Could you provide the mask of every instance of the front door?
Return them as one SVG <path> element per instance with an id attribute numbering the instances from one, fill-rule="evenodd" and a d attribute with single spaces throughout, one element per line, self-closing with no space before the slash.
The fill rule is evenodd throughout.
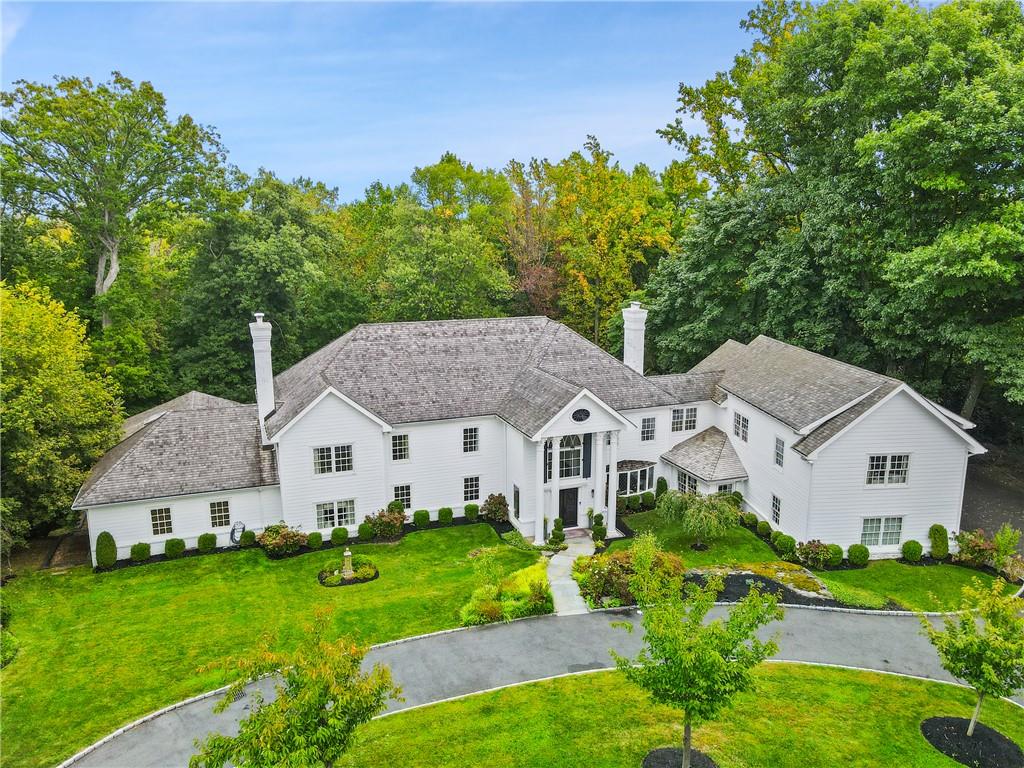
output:
<path id="1" fill-rule="evenodd" d="M 563 528 L 570 528 L 577 527 L 578 523 L 578 488 L 572 488 L 560 489 L 559 502 L 559 516 L 563 523 Z"/>

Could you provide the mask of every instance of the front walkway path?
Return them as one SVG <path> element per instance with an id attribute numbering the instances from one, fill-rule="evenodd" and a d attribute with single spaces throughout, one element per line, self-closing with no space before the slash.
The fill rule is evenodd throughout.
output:
<path id="1" fill-rule="evenodd" d="M 391 704 L 393 711 L 483 690 L 572 672 L 611 667 L 610 647 L 622 653 L 635 653 L 640 645 L 640 632 L 627 633 L 611 624 L 623 621 L 639 624 L 635 610 L 625 610 L 566 616 L 548 616 L 436 635 L 372 649 L 367 661 L 387 664 L 403 690 L 404 702 Z M 846 665 L 950 681 L 914 617 L 855 614 L 788 608 L 784 620 L 765 631 L 766 636 L 778 632 L 780 649 L 777 660 Z M 188 704 L 125 732 L 84 757 L 75 765 L 115 767 L 185 766 L 193 750 L 193 740 L 213 731 L 234 732 L 239 718 L 246 715 L 247 696 L 222 715 L 213 715 L 214 697 Z M 264 681 L 260 688 L 269 689 L 272 683 Z M 713 615 L 721 615 L 725 609 L 716 608 Z"/>
<path id="2" fill-rule="evenodd" d="M 567 549 L 557 553 L 549 559 L 547 571 L 554 602 L 556 615 L 562 616 L 584 614 L 588 612 L 587 604 L 580 594 L 578 585 L 572 577 L 572 564 L 578 556 L 592 555 L 595 550 L 593 541 L 586 531 L 574 530 L 566 533 Z"/>

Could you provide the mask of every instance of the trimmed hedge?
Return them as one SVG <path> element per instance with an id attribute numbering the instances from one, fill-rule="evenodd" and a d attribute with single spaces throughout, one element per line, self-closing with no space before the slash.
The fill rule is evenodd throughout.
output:
<path id="1" fill-rule="evenodd" d="M 349 533 L 347 528 L 343 527 L 337 527 L 332 530 L 330 537 L 332 544 L 336 546 L 341 546 L 347 544 L 349 537 Z"/>
<path id="2" fill-rule="evenodd" d="M 318 531 L 315 531 L 308 534 L 306 543 L 308 547 L 315 550 L 321 548 L 323 543 L 323 538 L 322 533 Z"/>
<path id="3" fill-rule="evenodd" d="M 929 529 L 928 533 L 931 549 L 930 553 L 932 558 L 939 559 L 945 559 L 949 554 L 949 537 L 947 529 L 942 524 L 934 524 Z"/>
<path id="4" fill-rule="evenodd" d="M 761 520 L 756 522 L 756 530 L 758 535 L 765 538 L 770 537 L 774 533 L 768 521 Z"/>
<path id="5" fill-rule="evenodd" d="M 398 499 L 394 499 L 386 506 L 386 510 L 392 512 L 401 512 L 404 517 L 405 509 L 404 502 Z"/>
<path id="6" fill-rule="evenodd" d="M 780 556 L 784 560 L 791 560 L 796 558 L 796 541 L 794 537 L 783 534 L 777 538 L 775 546 Z"/>
<path id="7" fill-rule="evenodd" d="M 112 535 L 108 531 L 103 531 L 98 535 L 96 543 L 96 557 L 97 567 L 106 568 L 113 566 L 117 559 L 117 549 L 115 541 Z"/>
<path id="8" fill-rule="evenodd" d="M 741 513 L 741 520 L 742 524 L 749 528 L 756 528 L 758 524 L 758 520 L 757 515 L 751 512 L 746 513 Z"/>
<path id="9" fill-rule="evenodd" d="M 167 559 L 177 559 L 183 556 L 185 549 L 185 543 L 183 539 L 179 538 L 172 538 L 165 541 L 164 546 L 164 554 Z"/>
<path id="10" fill-rule="evenodd" d="M 565 536 L 563 528 L 564 526 L 561 518 L 555 518 L 553 525 L 553 529 L 549 537 L 548 542 L 549 544 L 558 545 L 564 543 L 565 539 Z"/>
<path id="11" fill-rule="evenodd" d="M 777 542 L 779 538 L 783 535 L 781 531 L 777 530 L 773 530 L 769 535 L 769 539 L 772 546 L 777 546 Z"/>
<path id="12" fill-rule="evenodd" d="M 443 507 L 438 510 L 438 520 L 441 525 L 452 525 L 454 516 L 452 508 L 448 507 Z"/>
<path id="13" fill-rule="evenodd" d="M 626 497 L 626 505 L 628 510 L 632 512 L 636 512 L 640 511 L 641 505 L 641 499 L 639 495 L 634 495 Z"/>
<path id="14" fill-rule="evenodd" d="M 464 514 L 467 520 L 474 523 L 477 519 L 479 514 L 479 505 L 474 503 L 467 503 L 464 508 Z"/>
<path id="15" fill-rule="evenodd" d="M 656 483 L 656 488 L 655 495 L 660 498 L 668 489 L 668 484 L 666 478 L 662 477 L 658 477 Z"/>
<path id="16" fill-rule="evenodd" d="M 256 531 L 247 529 L 242 532 L 239 539 L 239 543 L 240 547 L 251 547 L 256 545 Z"/>
<path id="17" fill-rule="evenodd" d="M 368 522 L 365 521 L 358 526 L 358 538 L 363 541 L 370 541 L 373 537 L 373 526 Z"/>
<path id="18" fill-rule="evenodd" d="M 415 510 L 413 514 L 413 523 L 416 528 L 422 529 L 427 527 L 430 521 L 429 516 L 429 511 L 425 509 Z"/>
<path id="19" fill-rule="evenodd" d="M 863 566 L 867 565 L 869 558 L 869 550 L 865 545 L 859 544 L 849 546 L 847 556 L 851 565 L 859 566 Z"/>
<path id="20" fill-rule="evenodd" d="M 641 494 L 641 505 L 644 510 L 650 510 L 654 508 L 656 503 L 656 497 L 654 493 L 649 491 L 647 491 Z"/>
<path id="21" fill-rule="evenodd" d="M 908 540 L 903 543 L 901 551 L 903 559 L 909 562 L 919 562 L 923 554 L 923 546 L 917 540 Z"/>
<path id="22" fill-rule="evenodd" d="M 130 557 L 133 562 L 139 563 L 149 559 L 151 552 L 151 547 L 149 543 L 138 543 L 131 546 Z"/>
<path id="23" fill-rule="evenodd" d="M 217 537 L 215 533 L 204 533 L 199 536 L 197 542 L 197 548 L 202 553 L 208 553 L 213 551 L 217 545 Z"/>
<path id="24" fill-rule="evenodd" d="M 837 566 L 841 565 L 843 558 L 843 551 L 842 547 L 836 544 L 828 544 L 828 551 L 829 555 L 828 560 L 828 565 L 833 566 Z"/>

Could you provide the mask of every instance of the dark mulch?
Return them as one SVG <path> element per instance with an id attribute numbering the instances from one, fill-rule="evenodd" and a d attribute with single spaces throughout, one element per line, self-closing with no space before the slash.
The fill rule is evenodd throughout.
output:
<path id="1" fill-rule="evenodd" d="M 975 725 L 974 736 L 968 737 L 966 733 L 969 722 L 967 718 L 944 717 L 933 717 L 922 722 L 921 727 L 922 734 L 930 744 L 945 755 L 962 764 L 976 768 L 1024 768 L 1024 753 L 1017 744 L 997 731 L 979 722 Z"/>
<path id="2" fill-rule="evenodd" d="M 674 747 L 672 748 L 660 748 L 653 750 L 646 755 L 642 764 L 642 768 L 678 768 L 682 763 L 683 749 Z M 695 749 L 691 749 L 691 768 L 717 768 L 717 764 L 707 755 Z"/>
<path id="3" fill-rule="evenodd" d="M 379 578 L 379 571 L 375 566 L 373 576 L 366 578 L 354 578 L 343 581 L 337 584 L 326 584 L 325 579 L 332 574 L 327 571 L 321 571 L 318 575 L 318 580 L 322 587 L 341 587 L 370 582 Z"/>
<path id="4" fill-rule="evenodd" d="M 724 581 L 724 588 L 717 598 L 719 602 L 736 602 L 744 597 L 749 593 L 751 586 L 756 585 L 762 593 L 774 593 L 779 594 L 780 602 L 795 605 L 835 607 L 847 607 L 834 599 L 818 598 L 813 598 L 798 592 L 776 580 L 753 574 L 742 574 L 732 573 L 726 575 Z M 687 574 L 685 578 L 687 582 L 694 582 L 702 585 L 707 582 L 704 574 Z"/>
<path id="5" fill-rule="evenodd" d="M 706 551 L 711 548 L 708 544 L 700 542 L 695 542 L 690 545 L 690 549 L 694 551 Z"/>

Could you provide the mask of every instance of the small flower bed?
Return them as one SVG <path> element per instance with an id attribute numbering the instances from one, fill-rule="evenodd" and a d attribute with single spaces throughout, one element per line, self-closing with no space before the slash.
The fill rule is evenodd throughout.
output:
<path id="1" fill-rule="evenodd" d="M 630 591 L 629 582 L 634 573 L 632 562 L 632 550 L 627 549 L 578 558 L 573 565 L 573 576 L 579 585 L 581 594 L 591 607 L 611 607 L 634 604 L 635 600 Z M 656 565 L 659 572 L 665 578 L 681 576 L 685 569 L 682 559 L 677 555 L 667 552 L 660 552 L 656 558 Z"/>
<path id="2" fill-rule="evenodd" d="M 460 611 L 461 623 L 465 626 L 479 625 L 501 621 L 507 622 L 524 617 L 551 613 L 554 609 L 553 599 L 547 579 L 547 561 L 542 559 L 535 564 L 515 572 L 493 584 L 487 584 L 476 589 L 469 600 Z"/>
<path id="3" fill-rule="evenodd" d="M 352 556 L 352 565 L 353 575 L 347 579 L 343 574 L 344 566 L 344 560 L 330 560 L 318 574 L 318 579 L 321 585 L 328 587 L 344 586 L 371 581 L 379 577 L 379 572 L 372 560 L 365 555 L 356 554 Z"/>

